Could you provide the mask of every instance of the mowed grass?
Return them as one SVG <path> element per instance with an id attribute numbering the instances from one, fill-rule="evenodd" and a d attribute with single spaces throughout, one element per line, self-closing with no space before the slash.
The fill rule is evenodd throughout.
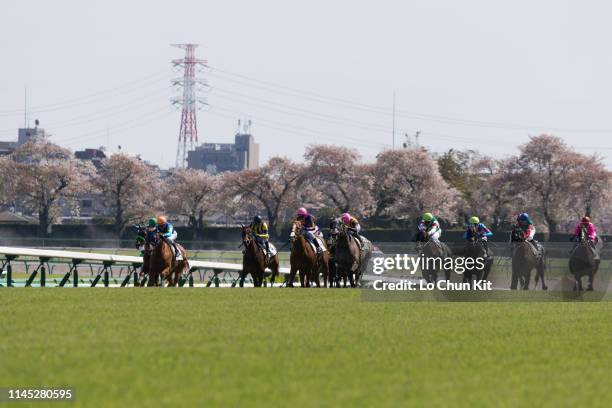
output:
<path id="1" fill-rule="evenodd" d="M 609 406 L 612 396 L 612 304 L 608 302 L 398 302 L 378 303 L 362 301 L 359 290 L 241 289 L 1 289 L 0 293 L 3 306 L 0 331 L 0 386 L 21 387 L 72 386 L 77 397 L 71 406 L 408 406 Z"/>

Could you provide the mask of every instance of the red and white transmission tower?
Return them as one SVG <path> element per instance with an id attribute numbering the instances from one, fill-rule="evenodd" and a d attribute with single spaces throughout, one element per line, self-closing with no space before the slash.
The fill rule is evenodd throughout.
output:
<path id="1" fill-rule="evenodd" d="M 185 57 L 181 59 L 176 59 L 172 60 L 173 67 L 178 68 L 183 68 L 184 74 L 182 78 L 177 78 L 172 81 L 173 86 L 182 87 L 182 96 L 178 96 L 171 99 L 173 105 L 180 105 L 182 109 L 181 122 L 178 142 L 176 162 L 176 168 L 186 169 L 187 159 L 187 152 L 194 149 L 198 140 L 196 112 L 200 105 L 206 105 L 205 99 L 197 97 L 196 93 L 198 85 L 205 87 L 208 86 L 204 80 L 197 78 L 196 74 L 197 68 L 203 68 L 207 66 L 207 61 L 195 58 L 195 49 L 199 44 L 173 44 L 171 45 L 185 50 Z"/>

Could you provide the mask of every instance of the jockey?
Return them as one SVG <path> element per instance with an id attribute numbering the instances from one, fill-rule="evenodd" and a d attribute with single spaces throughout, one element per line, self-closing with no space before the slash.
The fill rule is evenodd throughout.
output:
<path id="1" fill-rule="evenodd" d="M 419 232 L 427 235 L 429 239 L 435 242 L 438 242 L 442 232 L 440 225 L 436 217 L 432 213 L 428 212 L 423 215 L 418 227 Z"/>
<path id="2" fill-rule="evenodd" d="M 589 240 L 593 246 L 597 243 L 598 239 L 597 232 L 595 225 L 593 224 L 588 216 L 584 216 L 579 224 L 576 225 L 574 235 L 572 239 L 576 241 L 580 238 L 581 228 L 583 226 L 586 228 Z"/>
<path id="3" fill-rule="evenodd" d="M 488 238 L 494 234 L 481 222 L 477 216 L 472 216 L 468 221 L 469 226 L 464 233 L 464 239 L 469 240 L 473 237 L 473 231 L 475 231 L 476 239 L 482 243 L 485 250 L 485 253 L 488 257 Z M 469 227 L 475 227 L 473 229 Z"/>
<path id="4" fill-rule="evenodd" d="M 308 212 L 305 207 L 301 207 L 297 210 L 296 217 L 296 221 L 300 222 L 302 225 L 304 222 L 305 218 L 308 214 Z"/>
<path id="5" fill-rule="evenodd" d="M 297 234 L 299 230 L 303 228 L 305 218 L 308 214 L 308 212 L 305 207 L 301 207 L 297 210 L 296 217 L 296 218 L 292 226 L 290 235 L 290 239 L 294 239 Z"/>
<path id="6" fill-rule="evenodd" d="M 157 238 L 157 235 L 156 237 L 158 231 L 157 227 L 158 227 L 156 218 L 150 218 L 148 222 L 148 225 L 146 231 L 146 240 L 149 242 L 155 242 Z"/>
<path id="7" fill-rule="evenodd" d="M 362 243 L 361 237 L 360 235 L 361 227 L 357 219 L 348 213 L 343 213 L 341 217 L 342 223 L 347 227 L 349 231 L 358 241 L 361 246 Z"/>
<path id="8" fill-rule="evenodd" d="M 532 221 L 527 213 L 521 213 L 517 218 L 517 226 L 524 232 L 526 241 L 533 242 L 536 231 Z"/>
<path id="9" fill-rule="evenodd" d="M 314 216 L 310 214 L 308 214 L 303 217 L 303 222 L 301 222 L 301 231 L 305 238 L 311 243 L 315 246 L 317 254 L 323 253 L 323 247 L 322 249 L 316 236 L 320 235 L 320 230 L 316 224 Z M 296 231 L 295 230 L 296 226 L 294 225 L 290 236 L 291 240 L 295 239 L 296 235 Z M 298 211 L 298 221 L 300 221 L 300 212 L 301 208 Z"/>
<path id="10" fill-rule="evenodd" d="M 157 224 L 157 232 L 162 235 L 162 237 L 170 242 L 173 247 L 175 251 L 175 257 L 178 258 L 180 254 L 180 252 L 177 247 L 175 241 L 178 235 L 172 224 L 168 222 L 166 216 L 161 215 L 156 218 Z"/>
<path id="11" fill-rule="evenodd" d="M 261 216 L 257 215 L 253 219 L 253 221 L 250 226 L 252 232 L 256 242 L 259 246 L 263 246 L 266 252 L 266 256 L 268 256 L 270 252 L 269 243 L 269 237 L 268 228 L 267 224 L 263 221 Z"/>
<path id="12" fill-rule="evenodd" d="M 536 231 L 535 227 L 531 219 L 527 213 L 521 213 L 517 218 L 517 227 L 523 231 L 526 241 L 532 244 L 538 252 L 538 253 L 542 254 L 543 249 L 539 242 L 534 239 Z"/>

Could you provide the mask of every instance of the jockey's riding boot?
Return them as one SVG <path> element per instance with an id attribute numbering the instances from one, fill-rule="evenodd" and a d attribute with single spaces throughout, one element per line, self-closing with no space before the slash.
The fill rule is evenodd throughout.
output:
<path id="1" fill-rule="evenodd" d="M 269 242 L 267 241 L 265 241 L 266 257 L 269 258 L 270 256 L 270 251 Z"/>
<path id="2" fill-rule="evenodd" d="M 481 241 L 484 249 L 484 256 L 488 258 L 489 256 L 488 241 L 484 240 Z"/>

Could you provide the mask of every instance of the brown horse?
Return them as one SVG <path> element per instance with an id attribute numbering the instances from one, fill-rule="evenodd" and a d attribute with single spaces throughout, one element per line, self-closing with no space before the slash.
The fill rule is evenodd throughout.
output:
<path id="1" fill-rule="evenodd" d="M 292 238 L 292 244 L 290 258 L 290 273 L 287 279 L 287 287 L 293 287 L 293 281 L 297 272 L 299 271 L 301 287 L 310 287 L 313 282 L 320 288 L 320 274 L 322 274 L 324 287 L 327 287 L 328 277 L 329 251 L 326 250 L 319 254 L 317 254 L 308 241 L 303 235 L 300 222 L 293 225 L 294 236 Z M 325 243 L 322 243 L 323 247 L 326 249 Z"/>
<path id="2" fill-rule="evenodd" d="M 148 271 L 149 279 L 146 286 L 163 286 L 163 280 L 167 281 L 168 286 L 177 286 L 179 279 L 181 273 L 189 270 L 189 265 L 185 249 L 180 245 L 176 243 L 176 247 L 181 253 L 183 260 L 176 260 L 172 248 L 172 244 L 165 238 L 161 234 L 157 234 L 157 238 L 152 242 L 145 243 L 145 259 L 148 251 Z"/>
<path id="3" fill-rule="evenodd" d="M 520 279 L 521 287 L 524 290 L 528 290 L 531 276 L 531 271 L 536 268 L 535 285 L 537 288 L 538 279 L 541 278 L 542 287 L 543 291 L 547 289 L 544 279 L 545 265 L 545 251 L 543 247 L 540 254 L 535 246 L 526 240 L 524 231 L 519 228 L 514 228 L 511 235 L 512 247 L 512 272 L 510 289 L 516 290 Z"/>
<path id="4" fill-rule="evenodd" d="M 269 267 L 272 272 L 271 277 L 271 285 L 274 285 L 275 279 L 279 272 L 279 259 L 277 254 L 269 258 L 266 256 L 264 248 L 260 247 L 257 243 L 250 228 L 246 226 L 242 226 L 242 244 L 244 248 L 243 257 L 243 267 L 240 276 L 239 286 L 244 287 L 244 280 L 247 274 L 251 274 L 253 281 L 255 287 L 261 287 L 263 283 L 266 268 Z"/>
<path id="5" fill-rule="evenodd" d="M 585 227 L 581 226 L 577 244 L 570 255 L 569 264 L 570 271 L 574 277 L 575 283 L 573 289 L 583 291 L 582 280 L 583 275 L 588 277 L 588 285 L 587 290 L 592 291 L 594 277 L 599 267 L 600 261 L 599 255 L 596 250 L 592 245 L 590 241 Z"/>

